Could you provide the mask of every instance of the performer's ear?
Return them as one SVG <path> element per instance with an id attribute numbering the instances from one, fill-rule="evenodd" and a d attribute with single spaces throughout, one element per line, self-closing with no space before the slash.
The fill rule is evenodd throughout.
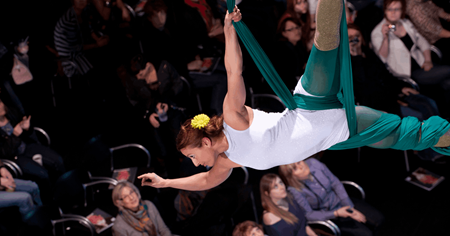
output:
<path id="1" fill-rule="evenodd" d="M 202 144 L 205 146 L 210 147 L 212 143 L 210 138 L 208 137 L 203 137 L 202 140 Z"/>

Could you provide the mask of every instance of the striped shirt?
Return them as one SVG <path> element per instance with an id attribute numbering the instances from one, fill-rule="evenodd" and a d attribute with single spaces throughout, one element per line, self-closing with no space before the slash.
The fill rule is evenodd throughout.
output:
<path id="1" fill-rule="evenodd" d="M 77 16 L 72 6 L 58 21 L 55 27 L 54 34 L 54 41 L 55 47 L 60 57 L 65 58 L 62 60 L 62 64 L 64 72 L 67 77 L 71 77 L 75 74 L 80 74 L 82 75 L 88 72 L 92 67 L 92 66 L 84 55 L 82 51 L 83 51 L 83 42 L 80 28 L 77 20 Z"/>

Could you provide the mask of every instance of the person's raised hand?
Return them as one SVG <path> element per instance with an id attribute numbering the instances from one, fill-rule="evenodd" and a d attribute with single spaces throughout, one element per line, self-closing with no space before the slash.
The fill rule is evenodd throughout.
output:
<path id="1" fill-rule="evenodd" d="M 159 116 L 155 113 L 152 113 L 149 118 L 149 121 L 154 128 L 159 128 L 160 124 L 158 120 L 155 118 Z"/>
<path id="2" fill-rule="evenodd" d="M 19 136 L 21 135 L 23 131 L 21 123 L 19 123 L 14 127 L 13 132 L 13 134 L 18 137 Z"/>
<path id="3" fill-rule="evenodd" d="M 227 30 L 231 29 L 233 25 L 232 26 L 232 21 L 237 22 L 239 22 L 242 18 L 242 16 L 239 9 L 238 9 L 236 5 L 232 13 L 228 13 L 228 11 L 227 11 L 224 22 L 224 31 Z"/>
<path id="4" fill-rule="evenodd" d="M 153 173 L 148 173 L 138 176 L 138 179 L 141 179 L 141 185 L 144 186 L 150 186 L 156 188 L 162 188 L 167 187 L 166 180 L 158 176 L 157 174 Z"/>
<path id="5" fill-rule="evenodd" d="M 27 117 L 25 115 L 20 123 L 20 127 L 21 125 L 22 130 L 28 130 L 30 126 L 30 123 L 31 115 Z"/>
<path id="6" fill-rule="evenodd" d="M 389 24 L 387 23 L 385 24 L 383 24 L 381 30 L 382 34 L 384 38 L 387 38 L 390 31 Z"/>
<path id="7" fill-rule="evenodd" d="M 127 10 L 125 6 L 124 9 L 122 11 L 122 19 L 125 21 L 130 22 L 131 20 L 130 14 L 128 10 Z"/>

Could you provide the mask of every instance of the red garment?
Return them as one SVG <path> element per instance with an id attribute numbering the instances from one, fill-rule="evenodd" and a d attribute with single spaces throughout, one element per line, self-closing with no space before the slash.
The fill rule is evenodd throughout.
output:
<path id="1" fill-rule="evenodd" d="M 188 5 L 193 8 L 197 8 L 198 12 L 200 13 L 202 17 L 205 22 L 207 29 L 208 32 L 210 32 L 213 26 L 213 17 L 211 9 L 206 0 L 198 0 L 198 3 L 191 2 L 193 1 L 191 0 L 184 0 L 184 2 Z"/>

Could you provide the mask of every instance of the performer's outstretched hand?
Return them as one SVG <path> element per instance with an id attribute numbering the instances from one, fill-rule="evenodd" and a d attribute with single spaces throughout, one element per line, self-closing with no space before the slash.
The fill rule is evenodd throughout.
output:
<path id="1" fill-rule="evenodd" d="M 228 13 L 228 11 L 227 11 L 224 22 L 224 30 L 227 30 L 231 28 L 232 26 L 232 21 L 237 22 L 238 22 L 242 19 L 242 15 L 241 15 L 240 11 L 236 5 L 232 13 Z"/>
<path id="2" fill-rule="evenodd" d="M 141 185 L 144 186 L 149 186 L 157 188 L 162 188 L 167 187 L 166 180 L 158 176 L 157 174 L 153 173 L 148 173 L 146 174 L 145 174 L 138 176 L 138 179 L 141 179 Z"/>

